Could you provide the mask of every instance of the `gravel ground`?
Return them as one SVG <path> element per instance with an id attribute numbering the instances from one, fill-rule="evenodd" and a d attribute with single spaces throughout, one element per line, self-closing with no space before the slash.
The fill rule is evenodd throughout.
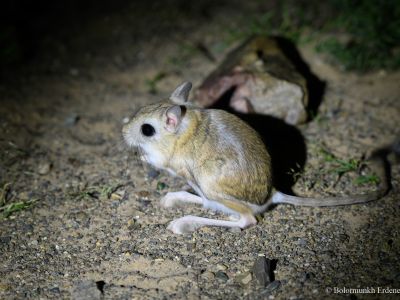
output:
<path id="1" fill-rule="evenodd" d="M 157 204 L 165 192 L 180 190 L 185 183 L 141 164 L 135 154 L 124 146 L 120 132 L 124 118 L 129 117 L 139 106 L 167 96 L 178 83 L 188 79 L 198 86 L 201 82 L 235 44 L 224 45 L 230 34 L 222 29 L 241 13 L 256 11 L 256 5 L 248 4 L 238 9 L 232 5 L 207 5 L 164 10 L 155 7 L 151 13 L 145 13 L 147 8 L 138 4 L 123 10 L 97 13 L 86 20 L 47 38 L 43 44 L 47 50 L 30 64 L 12 71 L 0 85 L 0 184 L 10 183 L 6 199 L 10 202 L 33 201 L 32 206 L 0 219 L 0 299 L 101 299 L 318 299 L 322 298 L 381 299 L 398 298 L 393 294 L 371 294 L 334 293 L 333 288 L 400 288 L 399 198 L 400 166 L 390 156 L 393 190 L 381 200 L 363 205 L 332 208 L 312 208 L 281 205 L 263 215 L 258 225 L 243 231 L 218 228 L 203 228 L 192 234 L 177 236 L 166 230 L 166 225 L 173 219 L 187 214 L 224 216 L 195 207 L 166 210 Z M 361 159 L 377 148 L 388 145 L 399 136 L 400 107 L 399 96 L 400 72 L 378 71 L 362 75 L 343 71 L 327 63 L 325 57 L 314 52 L 311 44 L 304 44 L 298 49 L 315 74 L 327 84 L 318 116 L 312 121 L 299 127 L 307 146 L 307 163 L 294 188 L 297 194 L 314 196 L 369 191 L 373 185 L 356 185 L 357 172 L 349 172 L 339 178 L 321 153 L 322 148 L 343 160 Z M 263 261 L 263 257 L 274 267 L 273 283 L 261 285 L 253 266 Z M 200 41 L 207 45 L 216 59 L 214 63 L 194 47 Z"/>

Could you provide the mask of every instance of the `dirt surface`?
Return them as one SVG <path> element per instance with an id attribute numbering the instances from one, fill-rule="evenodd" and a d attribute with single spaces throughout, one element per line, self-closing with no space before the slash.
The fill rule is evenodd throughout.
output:
<path id="1" fill-rule="evenodd" d="M 34 200 L 34 205 L 0 220 L 0 299 L 69 299 L 242 299 L 311 299 L 348 297 L 351 293 L 335 294 L 328 288 L 400 288 L 399 165 L 392 159 L 392 191 L 381 200 L 363 205 L 332 208 L 310 208 L 281 205 L 263 215 L 258 225 L 243 231 L 214 228 L 203 228 L 190 235 L 174 235 L 165 228 L 172 219 L 188 214 L 221 218 L 225 216 L 194 207 L 166 210 L 157 205 L 165 192 L 180 190 L 185 183 L 162 172 L 157 172 L 139 162 L 135 153 L 124 146 L 121 134 L 122 123 L 140 106 L 167 96 L 182 80 L 191 80 L 197 87 L 235 45 L 224 43 L 230 37 L 223 27 L 243 13 L 256 13 L 256 5 L 239 7 L 205 4 L 166 11 L 154 6 L 149 14 L 146 7 L 137 4 L 115 12 L 98 13 L 70 29 L 61 29 L 42 43 L 47 50 L 30 64 L 9 72 L 0 86 L 0 184 L 10 183 L 7 203 Z M 374 188 L 373 184 L 357 185 L 357 172 L 348 172 L 339 178 L 321 153 L 321 147 L 342 160 L 360 160 L 375 149 L 392 143 L 399 135 L 400 108 L 399 95 L 400 72 L 378 71 L 364 75 L 343 72 L 313 51 L 312 44 L 299 45 L 299 51 L 312 70 L 327 86 L 317 117 L 299 128 L 307 146 L 307 164 L 294 189 L 299 195 L 316 195 L 364 192 Z M 276 261 L 275 282 L 265 288 L 259 286 L 252 270 L 254 262 L 260 255 Z M 217 59 L 213 62 L 194 47 L 201 40 Z M 357 299 L 397 297 L 393 294 L 356 294 Z"/>

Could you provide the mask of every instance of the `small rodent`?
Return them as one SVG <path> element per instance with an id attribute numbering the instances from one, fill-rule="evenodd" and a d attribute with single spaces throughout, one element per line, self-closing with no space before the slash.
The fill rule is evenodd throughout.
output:
<path id="1" fill-rule="evenodd" d="M 189 232 L 203 226 L 214 226 L 246 228 L 257 223 L 255 215 L 262 213 L 272 204 L 288 203 L 294 205 L 317 206 L 334 206 L 368 202 L 384 196 L 389 191 L 389 185 L 382 159 L 373 159 L 381 180 L 381 186 L 377 191 L 362 195 L 358 195 L 341 198 L 332 197 L 319 199 L 307 198 L 287 195 L 273 189 L 272 184 L 271 158 L 258 133 L 239 118 L 223 110 L 199 108 L 188 103 L 188 98 L 192 85 L 189 81 L 178 86 L 167 100 L 141 108 L 132 119 L 123 128 L 123 138 L 130 147 L 138 147 L 141 159 L 157 168 L 166 170 L 171 174 L 185 178 L 197 195 L 184 191 L 167 193 L 161 200 L 161 206 L 172 207 L 182 202 L 200 204 L 207 208 L 221 211 L 234 216 L 235 220 L 221 220 L 192 216 L 185 216 L 172 221 L 167 228 L 178 234 Z"/>

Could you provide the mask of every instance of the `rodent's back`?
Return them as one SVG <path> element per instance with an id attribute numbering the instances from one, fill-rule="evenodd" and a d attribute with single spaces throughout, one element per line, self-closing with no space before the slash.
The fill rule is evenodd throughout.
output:
<path id="1" fill-rule="evenodd" d="M 253 128 L 237 117 L 222 110 L 206 109 L 208 110 L 197 110 L 194 114 L 198 120 L 197 129 L 193 131 L 195 135 L 188 150 L 196 157 L 190 171 L 193 178 L 205 196 L 211 200 L 239 200 L 259 205 L 265 203 L 271 191 L 271 168 L 270 157 L 261 139 Z"/>

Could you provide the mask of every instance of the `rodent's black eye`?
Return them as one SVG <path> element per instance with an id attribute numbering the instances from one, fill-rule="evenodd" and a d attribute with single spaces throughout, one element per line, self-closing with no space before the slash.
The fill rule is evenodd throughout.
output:
<path id="1" fill-rule="evenodd" d="M 155 130 L 153 126 L 149 124 L 143 124 L 141 127 L 142 134 L 148 137 L 153 136 L 155 134 Z"/>

